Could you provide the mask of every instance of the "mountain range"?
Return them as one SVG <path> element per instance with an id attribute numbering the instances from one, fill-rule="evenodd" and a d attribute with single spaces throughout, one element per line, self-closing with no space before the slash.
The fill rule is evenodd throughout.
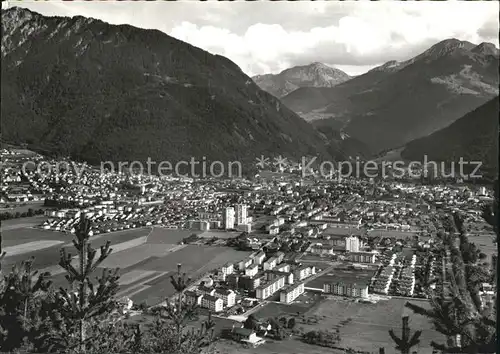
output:
<path id="1" fill-rule="evenodd" d="M 228 58 L 212 54 L 155 30 L 145 30 L 126 25 L 114 26 L 95 19 L 80 17 L 46 17 L 26 9 L 13 7 L 2 11 L 2 23 L 1 132 L 3 141 L 27 142 L 30 147 L 52 151 L 94 163 L 102 161 L 167 160 L 174 162 L 194 157 L 200 161 L 203 155 L 209 160 L 230 161 L 255 161 L 255 156 L 278 153 L 287 156 L 321 155 L 329 157 L 331 148 L 324 135 L 285 106 L 275 97 L 261 89 Z"/>
<path id="2" fill-rule="evenodd" d="M 204 157 L 208 160 L 254 162 L 257 155 L 296 157 L 312 155 L 340 160 L 356 156 L 369 158 L 382 151 L 404 146 L 403 157 L 421 156 L 421 138 L 434 133 L 453 150 L 458 131 L 467 125 L 453 126 L 453 122 L 498 95 L 498 49 L 490 43 L 474 44 L 453 39 L 440 42 L 416 57 L 403 62 L 392 61 L 353 78 L 338 70 L 319 63 L 288 69 L 279 74 L 251 78 L 229 59 L 205 51 L 155 30 L 145 30 L 126 25 L 115 26 L 90 18 L 46 17 L 28 10 L 15 7 L 2 11 L 1 135 L 3 141 L 28 144 L 31 149 L 52 152 L 95 163 L 103 161 L 189 160 Z M 482 131 L 468 129 L 468 139 L 480 139 Z M 291 92 L 280 98 L 276 98 L 292 88 Z"/>
<path id="3" fill-rule="evenodd" d="M 498 96 L 482 105 L 446 127 L 428 136 L 413 141 L 407 144 L 400 154 L 403 158 L 414 161 L 421 161 L 426 154 L 429 161 L 434 161 L 457 162 L 461 157 L 465 162 L 474 161 L 480 161 L 482 164 L 480 171 L 486 175 L 496 176 L 498 172 L 498 151 L 499 123 L 498 119 L 499 115 L 499 98 Z"/>
<path id="4" fill-rule="evenodd" d="M 391 61 L 333 87 L 300 87 L 280 99 L 284 104 L 317 126 L 329 126 L 339 130 L 343 130 L 352 137 L 364 142 L 373 154 L 384 150 L 402 146 L 413 140 L 430 134 L 447 126 L 470 111 L 498 95 L 498 78 L 499 51 L 492 43 L 473 44 L 455 39 L 449 39 L 438 43 L 419 55 L 406 61 L 401 62 Z"/>
<path id="5" fill-rule="evenodd" d="M 296 66 L 285 70 L 275 75 L 271 74 L 259 75 L 252 77 L 255 83 L 264 90 L 279 98 L 285 96 L 289 93 L 301 87 L 333 87 L 350 79 L 349 75 L 339 69 L 333 68 L 319 62 L 315 62 L 308 65 L 300 66 Z"/>

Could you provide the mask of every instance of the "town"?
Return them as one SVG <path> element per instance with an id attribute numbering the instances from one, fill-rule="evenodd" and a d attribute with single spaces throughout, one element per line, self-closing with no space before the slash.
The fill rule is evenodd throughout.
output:
<path id="1" fill-rule="evenodd" d="M 449 229 L 450 214 L 458 213 L 464 217 L 469 238 L 480 251 L 477 256 L 490 278 L 482 283 L 481 300 L 486 306 L 493 301 L 497 289 L 492 275 L 497 264 L 496 241 L 492 227 L 483 220 L 481 206 L 493 202 L 493 191 L 484 186 L 462 183 L 424 183 L 420 180 L 349 178 L 336 182 L 320 177 L 302 178 L 290 167 L 288 172 L 276 169 L 257 174 L 253 179 L 230 179 L 144 176 L 120 173 L 104 173 L 96 168 L 85 168 L 80 176 L 70 170 L 56 171 L 56 160 L 18 148 L 2 149 L 2 179 L 0 202 L 2 221 L 2 234 L 7 268 L 26 256 L 35 255 L 35 266 L 54 275 L 57 286 L 65 283 L 57 264 L 58 248 L 69 243 L 82 217 L 91 221 L 91 238 L 96 245 L 111 241 L 113 253 L 100 267 L 121 268 L 119 296 L 123 303 L 126 319 L 144 321 L 146 315 L 174 297 L 169 277 L 178 266 L 190 276 L 190 283 L 184 293 L 186 303 L 197 305 L 201 316 L 213 315 L 224 338 L 256 347 L 266 346 L 268 341 L 282 335 L 274 326 L 276 317 L 291 333 L 312 331 L 319 327 L 355 328 L 352 318 L 358 316 L 358 322 L 384 321 L 378 318 L 396 308 L 396 320 L 405 301 L 427 301 L 429 287 L 443 286 L 438 280 L 451 265 L 449 257 L 441 252 L 440 233 Z M 26 169 L 27 161 L 52 166 L 51 173 L 42 175 L 36 168 Z M 331 309 L 344 308 L 359 309 L 335 319 L 328 317 Z M 370 352 L 370 338 L 355 349 Z M 385 323 L 392 326 L 394 316 Z M 363 314 L 359 308 L 372 309 Z M 248 325 L 250 318 L 257 323 Z"/>

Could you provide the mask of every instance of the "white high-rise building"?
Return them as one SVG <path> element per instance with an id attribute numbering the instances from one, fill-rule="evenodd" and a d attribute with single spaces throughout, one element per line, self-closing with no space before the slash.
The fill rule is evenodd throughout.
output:
<path id="1" fill-rule="evenodd" d="M 235 225 L 235 211 L 233 207 L 227 207 L 224 212 L 223 216 L 224 228 L 227 229 L 234 229 Z"/>
<path id="2" fill-rule="evenodd" d="M 247 205 L 243 204 L 237 204 L 236 207 L 236 224 L 239 225 L 246 224 L 247 222 Z"/>
<path id="3" fill-rule="evenodd" d="M 360 244 L 359 238 L 355 236 L 350 236 L 346 238 L 345 243 L 346 251 L 353 252 L 359 252 Z"/>

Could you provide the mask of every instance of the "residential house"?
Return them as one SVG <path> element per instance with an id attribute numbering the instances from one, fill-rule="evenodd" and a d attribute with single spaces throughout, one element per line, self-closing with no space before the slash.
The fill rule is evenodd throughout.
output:
<path id="1" fill-rule="evenodd" d="M 222 266 L 221 271 L 223 275 L 223 279 L 225 280 L 227 276 L 233 273 L 234 271 L 234 265 L 231 263 L 226 263 L 226 264 Z"/>
<path id="2" fill-rule="evenodd" d="M 333 247 L 329 245 L 326 245 L 318 243 L 310 246 L 309 251 L 310 252 L 313 254 L 320 255 L 332 255 L 334 254 L 333 249 Z"/>
<path id="3" fill-rule="evenodd" d="M 251 265 L 245 269 L 245 275 L 251 277 L 255 276 L 258 272 L 258 265 L 256 264 L 252 264 L 254 265 Z"/>
<path id="4" fill-rule="evenodd" d="M 271 257 L 263 263 L 263 269 L 266 270 L 271 270 L 276 267 L 276 266 L 278 263 L 278 259 L 275 257 Z"/>
<path id="5" fill-rule="evenodd" d="M 316 274 L 316 271 L 315 266 L 312 266 L 304 265 L 294 270 L 294 277 L 297 281 L 301 281 L 311 276 L 312 275 Z"/>
<path id="6" fill-rule="evenodd" d="M 202 299 L 203 295 L 198 293 L 194 291 L 185 291 L 184 294 L 186 303 L 189 305 L 196 305 L 201 306 Z"/>
<path id="7" fill-rule="evenodd" d="M 223 310 L 224 303 L 222 299 L 218 297 L 209 295 L 205 295 L 202 297 L 201 306 L 204 308 L 206 308 L 214 312 L 219 312 Z"/>
<path id="8" fill-rule="evenodd" d="M 259 287 L 261 283 L 261 277 L 258 277 L 254 276 L 254 277 L 243 276 L 238 279 L 238 287 L 247 290 L 252 291 Z"/>
<path id="9" fill-rule="evenodd" d="M 264 262 L 265 258 L 265 253 L 263 251 L 259 251 L 253 258 L 255 264 L 260 265 Z"/>
<path id="10" fill-rule="evenodd" d="M 243 260 L 241 260 L 238 264 L 238 268 L 239 270 L 243 270 L 247 268 L 248 266 L 252 264 L 253 260 L 251 258 L 247 258 Z"/>
<path id="11" fill-rule="evenodd" d="M 225 307 L 230 307 L 234 306 L 236 296 L 234 291 L 229 289 L 219 288 L 217 288 L 215 292 L 215 296 L 222 299 Z"/>

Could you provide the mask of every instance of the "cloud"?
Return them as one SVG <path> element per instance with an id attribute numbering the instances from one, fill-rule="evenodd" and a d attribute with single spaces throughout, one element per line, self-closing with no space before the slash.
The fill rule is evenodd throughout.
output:
<path id="1" fill-rule="evenodd" d="M 80 15 L 97 18 L 113 24 L 127 23 L 142 28 L 154 28 L 213 53 L 226 56 L 237 64 L 249 75 L 278 72 L 289 67 L 318 61 L 344 69 L 351 74 L 357 74 L 390 60 L 405 60 L 420 53 L 440 40 L 455 38 L 476 43 L 488 41 L 498 46 L 498 19 L 499 5 L 497 1 L 394 2 L 210 2 L 115 2 L 47 2 L 27 3 L 22 5 L 44 14 L 73 16 Z"/>

